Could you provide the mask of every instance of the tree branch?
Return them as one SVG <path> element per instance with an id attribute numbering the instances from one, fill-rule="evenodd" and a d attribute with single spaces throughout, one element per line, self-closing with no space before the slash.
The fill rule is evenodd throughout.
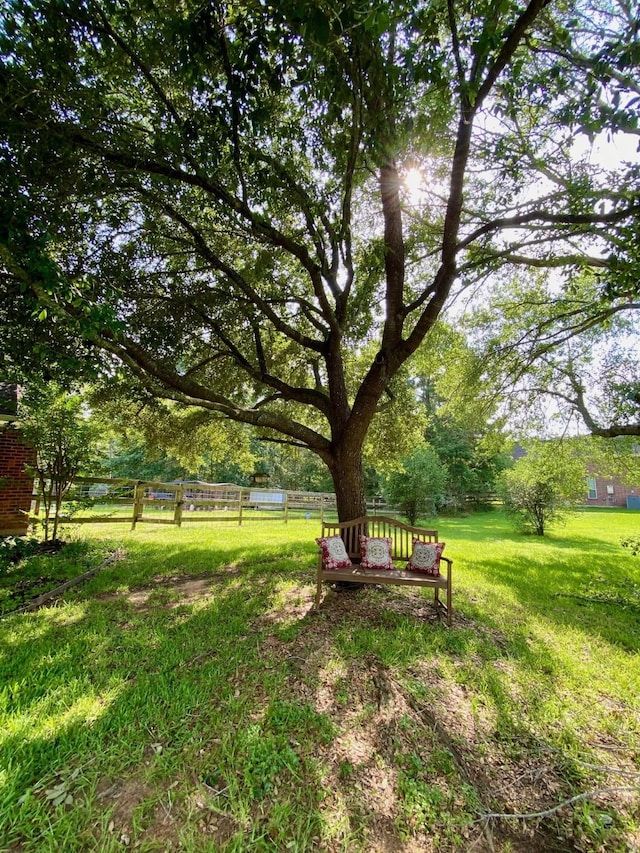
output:
<path id="1" fill-rule="evenodd" d="M 396 346 L 401 337 L 403 300 L 405 273 L 405 250 L 403 234 L 402 213 L 400 198 L 399 176 L 396 163 L 390 160 L 381 167 L 379 180 L 384 224 L 384 258 L 386 285 L 385 297 L 386 305 L 386 316 L 383 334 L 382 351 L 386 352 Z"/>
<path id="2" fill-rule="evenodd" d="M 603 225 L 616 223 L 640 214 L 640 203 L 636 203 L 622 210 L 617 210 L 601 214 L 558 214 L 537 210 L 515 216 L 498 218 L 484 224 L 458 243 L 457 252 L 466 248 L 480 237 L 497 231 L 520 228 L 528 224 L 536 222 L 547 224 L 584 225 Z"/>
<path id="3" fill-rule="evenodd" d="M 340 292 L 336 284 L 332 261 L 329 265 L 325 244 L 312 215 L 315 204 L 305 189 L 284 166 L 282 162 L 262 151 L 253 150 L 252 155 L 255 159 L 268 165 L 281 180 L 286 188 L 293 197 L 297 197 L 301 201 L 300 209 L 305 219 L 308 231 L 313 241 L 316 252 L 320 261 L 320 265 L 334 297 L 338 298 Z M 335 242 L 336 237 L 334 227 L 321 207 L 318 214 L 321 223 L 326 231 L 331 245 Z"/>
<path id="4" fill-rule="evenodd" d="M 240 117 L 238 94 L 228 53 L 226 36 L 223 21 L 217 21 L 221 56 L 231 103 L 231 128 L 233 152 L 233 158 L 241 188 L 243 204 L 248 204 L 248 195 L 246 181 L 241 159 L 240 133 L 239 129 Z"/>
<path id="5" fill-rule="evenodd" d="M 482 248 L 483 255 L 493 260 L 505 261 L 511 264 L 543 269 L 575 267 L 607 269 L 610 265 L 606 259 L 593 256 L 576 254 L 570 255 L 555 255 L 551 257 L 538 257 L 516 254 L 508 249 L 501 251 L 494 250 L 487 246 Z M 476 269 L 483 265 L 483 258 L 459 266 L 459 274 L 463 275 L 466 271 Z"/>
<path id="6" fill-rule="evenodd" d="M 218 271 L 223 273 L 229 281 L 236 285 L 249 301 L 256 305 L 279 332 L 307 349 L 320 353 L 324 351 L 325 347 L 324 342 L 317 341 L 304 335 L 281 319 L 270 307 L 268 300 L 263 299 L 255 289 L 233 268 L 228 265 L 212 250 L 202 234 L 187 218 L 166 201 L 161 201 L 160 205 L 167 215 L 182 226 L 187 233 L 191 235 L 195 250 Z M 157 203 L 157 199 L 141 189 L 141 193 Z"/>
<path id="7" fill-rule="evenodd" d="M 49 127 L 52 132 L 58 133 L 83 150 L 101 157 L 106 161 L 136 173 L 161 177 L 184 185 L 201 189 L 239 216 L 249 227 L 253 236 L 271 245 L 279 247 L 298 260 L 309 275 L 316 296 L 321 304 L 325 318 L 330 325 L 335 323 L 335 317 L 324 292 L 321 268 L 311 257 L 307 248 L 277 228 L 263 216 L 252 210 L 248 203 L 239 198 L 218 183 L 214 182 L 197 172 L 189 172 L 179 167 L 157 160 L 143 152 L 134 154 L 108 148 L 96 138 L 74 125 L 58 121 L 52 121 Z"/>
<path id="8" fill-rule="evenodd" d="M 560 810 L 569 806 L 604 795 L 613 793 L 636 792 L 640 790 L 637 786 L 601 788 L 585 792 L 570 798 L 548 809 L 537 812 L 523 813 L 487 813 L 475 821 L 477 823 L 494 819 L 518 819 L 522 820 L 539 819 L 551 816 Z"/>
<path id="9" fill-rule="evenodd" d="M 605 438 L 610 438 L 626 436 L 640 436 L 640 423 L 633 424 L 629 425 L 613 424 L 608 427 L 602 427 L 597 424 L 588 409 L 584 395 L 584 389 L 573 374 L 569 374 L 569 379 L 575 394 L 575 400 L 571 402 L 579 413 L 590 432 L 593 435 Z"/>
<path id="10" fill-rule="evenodd" d="M 275 430 L 291 437 L 317 452 L 327 452 L 331 443 L 318 432 L 279 413 L 258 411 L 252 408 L 243 407 L 222 395 L 216 393 L 192 380 L 186 375 L 165 367 L 159 360 L 134 341 L 107 329 L 89 329 L 84 333 L 91 342 L 114 355 L 132 370 L 134 374 L 154 395 L 218 412 L 232 420 L 254 426 Z M 54 313 L 61 312 L 74 319 L 84 318 L 81 310 L 69 304 L 63 304 L 43 288 L 42 284 L 18 263 L 6 245 L 0 243 L 0 258 L 8 270 L 33 291 L 41 303 L 51 309 Z"/>
<path id="11" fill-rule="evenodd" d="M 454 0 L 447 0 L 447 8 L 449 27 L 452 39 L 452 46 L 455 62 L 459 88 L 461 95 L 464 91 L 466 86 L 466 77 L 464 68 L 461 57 L 460 42 L 457 24 Z"/>
<path id="12" fill-rule="evenodd" d="M 479 89 L 474 104 L 476 110 L 490 92 L 499 76 L 513 56 L 528 30 L 539 15 L 552 0 L 532 0 L 516 21 Z"/>
<path id="13" fill-rule="evenodd" d="M 250 425 L 274 430 L 290 436 L 299 441 L 309 448 L 318 451 L 326 451 L 331 443 L 319 433 L 279 413 L 269 412 L 243 407 L 220 394 L 215 394 L 208 389 L 160 365 L 157 360 L 132 341 L 95 333 L 92 337 L 102 348 L 111 352 L 127 365 L 138 378 L 149 387 L 149 378 L 155 378 L 160 386 L 154 390 L 155 395 L 218 412 L 232 420 Z"/>

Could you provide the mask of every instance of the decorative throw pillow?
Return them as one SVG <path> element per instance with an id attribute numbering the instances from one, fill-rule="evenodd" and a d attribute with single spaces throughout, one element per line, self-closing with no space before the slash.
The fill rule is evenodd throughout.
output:
<path id="1" fill-rule="evenodd" d="M 409 561 L 406 566 L 407 570 L 412 571 L 421 572 L 436 577 L 440 577 L 440 572 L 439 568 L 441 556 L 445 546 L 444 542 L 431 543 L 425 542 L 417 538 L 413 538 L 413 551 Z"/>
<path id="2" fill-rule="evenodd" d="M 394 569 L 391 556 L 392 539 L 387 537 L 367 537 L 361 534 L 360 536 L 361 566 L 365 568 Z"/>
<path id="3" fill-rule="evenodd" d="M 321 547 L 323 555 L 323 564 L 325 569 L 335 569 L 347 567 L 353 565 L 349 557 L 342 539 L 339 535 L 331 537 L 324 537 L 316 539 L 317 544 Z"/>

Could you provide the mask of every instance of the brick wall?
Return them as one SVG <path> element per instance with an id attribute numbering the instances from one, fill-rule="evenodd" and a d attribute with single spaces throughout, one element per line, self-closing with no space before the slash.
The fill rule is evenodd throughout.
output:
<path id="1" fill-rule="evenodd" d="M 615 477 L 609 477 L 607 478 L 592 474 L 590 478 L 595 479 L 596 496 L 587 496 L 585 504 L 589 506 L 608 507 L 626 507 L 627 503 L 627 497 L 640 495 L 640 486 L 630 487 L 624 484 Z"/>
<path id="2" fill-rule="evenodd" d="M 33 479 L 25 473 L 25 465 L 33 464 L 35 457 L 33 449 L 23 443 L 19 432 L 9 427 L 4 429 L 0 429 L 0 535 L 25 535 L 28 527 L 28 516 L 31 504 L 33 485 Z"/>

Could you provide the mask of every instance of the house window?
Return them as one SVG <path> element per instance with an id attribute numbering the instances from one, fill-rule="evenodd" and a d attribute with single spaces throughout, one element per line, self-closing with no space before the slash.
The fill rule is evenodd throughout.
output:
<path id="1" fill-rule="evenodd" d="M 587 482 L 588 496 L 587 494 L 588 499 L 597 499 L 597 495 L 596 478 L 594 477 L 587 477 Z"/>

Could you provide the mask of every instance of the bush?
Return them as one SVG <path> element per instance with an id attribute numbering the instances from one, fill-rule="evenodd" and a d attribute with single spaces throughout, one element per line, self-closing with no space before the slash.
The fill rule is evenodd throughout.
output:
<path id="1" fill-rule="evenodd" d="M 36 449 L 36 459 L 33 472 L 38 496 L 42 503 L 44 540 L 57 539 L 62 504 L 70 490 L 74 479 L 83 468 L 90 468 L 94 460 L 98 431 L 87 415 L 81 395 L 67 391 L 53 383 L 42 385 L 34 383 L 22 399 L 20 405 L 20 416 L 24 438 Z"/>
<path id="2" fill-rule="evenodd" d="M 632 556 L 638 556 L 640 553 L 640 536 L 632 536 L 621 541 L 622 546 L 631 550 Z"/>
<path id="3" fill-rule="evenodd" d="M 448 471 L 440 461 L 436 452 L 432 447 L 425 445 L 414 452 L 411 457 L 405 460 L 401 469 L 388 475 L 384 488 L 384 494 L 387 500 L 403 512 L 411 524 L 415 524 L 419 515 L 433 514 L 444 499 L 444 488 Z"/>
<path id="4" fill-rule="evenodd" d="M 40 547 L 40 540 L 32 537 L 28 538 L 13 536 L 0 537 L 0 576 L 7 573 L 10 567 L 18 563 L 23 559 L 37 553 Z"/>
<path id="5" fill-rule="evenodd" d="M 583 463 L 572 455 L 570 450 L 561 442 L 534 442 L 527 449 L 527 455 L 517 461 L 514 467 L 503 473 L 501 481 L 501 491 L 506 511 L 515 519 L 519 529 L 544 536 L 550 524 L 560 522 L 568 511 L 572 511 L 578 499 L 585 494 L 585 476 Z"/>

